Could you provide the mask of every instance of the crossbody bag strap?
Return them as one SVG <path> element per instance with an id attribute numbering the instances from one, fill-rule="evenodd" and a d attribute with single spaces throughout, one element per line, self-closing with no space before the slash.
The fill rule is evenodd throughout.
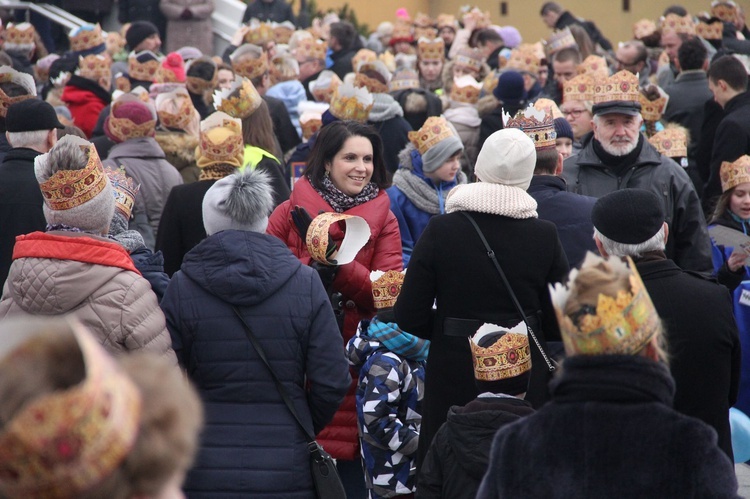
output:
<path id="1" fill-rule="evenodd" d="M 527 318 L 501 266 L 483 233 L 476 222 L 470 214 L 462 211 L 460 213 L 466 217 L 473 226 L 480 238 L 487 252 L 487 256 L 489 257 L 500 276 L 506 288 L 509 293 L 516 308 L 525 323 L 529 334 L 545 361 L 550 372 L 554 371 L 555 367 L 552 363 L 533 330 L 529 325 Z"/>
<path id="2" fill-rule="evenodd" d="M 262 347 L 242 315 L 236 306 L 232 306 L 233 310 L 241 322 L 245 330 L 246 335 L 270 373 L 279 393 L 298 424 L 302 429 L 310 445 L 315 442 L 315 438 L 304 426 L 286 390 L 269 363 Z"/>

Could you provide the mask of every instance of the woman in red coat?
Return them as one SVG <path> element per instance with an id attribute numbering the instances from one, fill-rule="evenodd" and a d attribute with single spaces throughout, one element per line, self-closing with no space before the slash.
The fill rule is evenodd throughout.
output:
<path id="1" fill-rule="evenodd" d="M 343 315 L 343 339 L 344 345 L 355 333 L 359 320 L 375 315 L 369 272 L 376 270 L 402 270 L 400 234 L 396 217 L 389 211 L 390 201 L 385 191 L 386 175 L 381 138 L 372 127 L 352 121 L 338 121 L 324 127 L 315 143 L 302 178 L 296 183 L 289 199 L 277 207 L 270 218 L 267 232 L 281 239 L 304 264 L 313 263 L 303 237 L 299 235 L 292 217 L 293 208 L 300 206 L 314 217 L 321 211 L 343 213 L 364 218 L 370 229 L 370 238 L 351 263 L 337 267 L 321 266 L 319 272 L 330 293 L 340 293 Z M 340 471 L 348 465 L 341 461 L 355 461 L 351 469 L 357 469 L 361 476 L 353 382 L 352 387 L 330 425 L 319 434 L 318 439 L 332 456 L 339 459 Z M 339 246 L 345 234 L 340 227 L 333 225 L 330 232 L 332 241 Z M 341 476 L 346 485 L 346 470 Z M 364 493 L 364 478 L 360 487 Z"/>

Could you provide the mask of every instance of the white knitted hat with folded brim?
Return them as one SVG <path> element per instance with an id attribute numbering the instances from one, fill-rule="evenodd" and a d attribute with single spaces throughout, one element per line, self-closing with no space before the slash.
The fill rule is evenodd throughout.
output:
<path id="1" fill-rule="evenodd" d="M 521 188 L 526 191 L 530 184 L 536 164 L 536 151 L 533 141 L 520 129 L 511 128 L 497 131 L 487 138 L 477 158 L 475 166 L 475 173 L 478 179 L 483 182 Z"/>

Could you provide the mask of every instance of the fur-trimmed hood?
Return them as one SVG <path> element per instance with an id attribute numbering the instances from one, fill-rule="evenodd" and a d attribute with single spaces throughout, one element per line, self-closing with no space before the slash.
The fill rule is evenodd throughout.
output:
<path id="1" fill-rule="evenodd" d="M 154 137 L 166 156 L 167 160 L 179 170 L 195 164 L 195 150 L 199 142 L 198 138 L 186 133 L 169 131 L 157 131 Z"/>
<path id="2" fill-rule="evenodd" d="M 494 97 L 495 96 L 491 94 L 481 97 L 477 103 L 477 108 L 480 119 L 492 113 L 497 107 L 501 105 L 500 101 Z"/>
<path id="3" fill-rule="evenodd" d="M 412 153 L 416 148 L 410 141 L 403 150 L 401 150 L 398 155 L 399 163 L 399 168 L 411 171 L 413 171 L 414 167 L 412 161 Z"/>

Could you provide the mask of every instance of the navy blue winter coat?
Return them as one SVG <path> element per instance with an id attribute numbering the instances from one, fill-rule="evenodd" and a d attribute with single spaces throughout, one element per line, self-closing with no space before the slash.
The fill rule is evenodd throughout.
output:
<path id="1" fill-rule="evenodd" d="M 316 272 L 299 261 L 279 239 L 265 234 L 230 230 L 211 235 L 186 254 L 181 269 L 173 277 L 161 303 L 179 360 L 200 392 L 205 405 L 206 423 L 196 464 L 188 475 L 184 488 L 189 498 L 314 498 L 314 492 L 304 434 L 283 402 L 266 367 L 257 355 L 231 305 L 236 305 L 262 346 L 271 365 L 287 391 L 308 431 L 316 434 L 332 418 L 351 382 L 342 340 L 327 296 Z"/>

